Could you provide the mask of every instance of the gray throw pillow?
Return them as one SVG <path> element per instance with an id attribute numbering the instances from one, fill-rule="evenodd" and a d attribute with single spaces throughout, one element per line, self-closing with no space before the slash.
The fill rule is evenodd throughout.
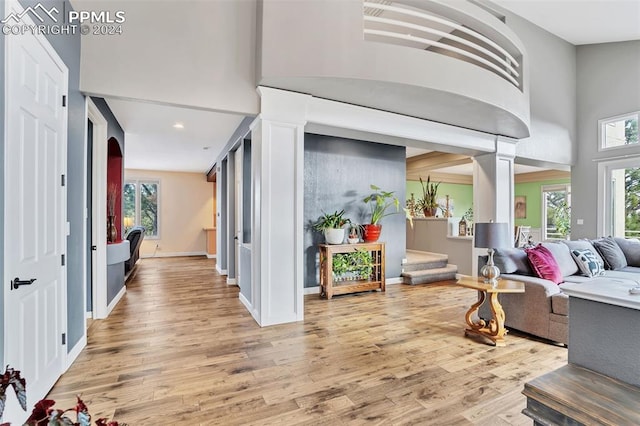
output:
<path id="1" fill-rule="evenodd" d="M 604 259 L 606 268 L 612 270 L 622 269 L 627 266 L 627 263 L 625 255 L 616 242 L 613 237 L 606 237 L 595 240 L 591 240 L 593 244 L 603 259 Z"/>
<path id="2" fill-rule="evenodd" d="M 624 254 L 628 265 L 636 267 L 640 267 L 640 240 L 634 239 L 627 239 L 618 237 L 614 237 L 615 241 L 618 245 Z"/>
<path id="3" fill-rule="evenodd" d="M 506 248 L 504 249 L 495 249 L 494 254 L 494 264 L 500 269 L 501 273 L 512 274 L 518 274 L 531 276 L 534 275 L 533 270 L 532 270 L 526 253 L 523 249 L 517 248 Z"/>
<path id="4" fill-rule="evenodd" d="M 563 240 L 562 243 L 568 246 L 571 251 L 576 250 L 590 250 L 594 253 L 599 264 L 603 270 L 605 266 L 605 262 L 590 241 L 586 239 L 579 240 Z"/>
<path id="5" fill-rule="evenodd" d="M 565 277 L 573 275 L 579 272 L 579 269 L 567 245 L 556 242 L 543 242 L 542 245 L 550 251 L 559 266 L 562 276 Z"/>

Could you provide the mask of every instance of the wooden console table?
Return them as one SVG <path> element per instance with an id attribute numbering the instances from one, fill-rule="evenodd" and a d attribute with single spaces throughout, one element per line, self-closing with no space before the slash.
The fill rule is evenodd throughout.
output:
<path id="1" fill-rule="evenodd" d="M 320 258 L 320 296 L 330 299 L 335 295 L 347 294 L 352 293 L 380 289 L 383 293 L 385 290 L 385 244 L 381 242 L 374 243 L 344 244 L 337 245 L 319 244 Z M 373 270 L 370 279 L 348 280 L 334 281 L 333 274 L 333 255 L 341 253 L 351 253 L 357 250 L 365 250 L 371 253 L 373 260 Z"/>
<path id="2" fill-rule="evenodd" d="M 501 305 L 498 300 L 498 294 L 503 293 L 521 293 L 525 292 L 524 283 L 517 281 L 502 279 L 499 280 L 496 286 L 484 283 L 482 278 L 476 278 L 469 276 L 463 276 L 457 282 L 458 285 L 468 288 L 474 289 L 478 291 L 478 300 L 466 313 L 465 318 L 466 322 L 469 327 L 465 331 L 465 335 L 473 334 L 482 336 L 492 341 L 495 346 L 507 346 L 504 338 L 508 330 L 504 327 L 505 319 L 505 314 Z M 493 317 L 488 323 L 481 319 L 476 322 L 473 321 L 473 316 L 486 299 L 489 294 L 490 307 Z"/>

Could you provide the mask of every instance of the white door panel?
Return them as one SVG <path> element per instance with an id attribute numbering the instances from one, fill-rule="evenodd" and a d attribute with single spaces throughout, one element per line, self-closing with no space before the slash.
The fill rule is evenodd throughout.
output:
<path id="1" fill-rule="evenodd" d="M 4 326 L 5 340 L 4 351 L 5 363 L 20 371 L 26 380 L 29 412 L 34 403 L 45 396 L 64 370 L 66 361 L 66 348 L 62 342 L 62 334 L 66 332 L 66 272 L 61 260 L 66 248 L 66 188 L 61 185 L 62 175 L 66 173 L 66 109 L 62 105 L 62 98 L 67 92 L 68 71 L 51 46 L 42 38 L 26 33 L 18 36 L 6 36 L 5 161 L 5 287 Z M 21 425 L 28 415 L 18 408 L 14 398 L 9 395 L 3 420 Z M 15 277 L 24 280 L 36 279 L 32 284 L 13 288 L 8 285 Z M 8 8 L 17 9 L 16 2 L 7 2 Z"/>

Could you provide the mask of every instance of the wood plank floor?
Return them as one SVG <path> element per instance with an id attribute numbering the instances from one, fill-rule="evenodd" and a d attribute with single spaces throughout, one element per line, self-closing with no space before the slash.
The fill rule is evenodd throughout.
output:
<path id="1" fill-rule="evenodd" d="M 566 364 L 567 349 L 511 333 L 506 348 L 498 348 L 464 337 L 464 314 L 476 296 L 474 291 L 442 283 L 423 286 L 388 285 L 387 292 L 340 296 L 328 301 L 313 295 L 305 296 L 305 320 L 299 323 L 259 328 L 238 299 L 238 287 L 228 285 L 215 271 L 213 260 L 202 258 L 142 259 L 137 276 L 128 284 L 126 295 L 107 320 L 92 322 L 86 348 L 48 396 L 61 407 L 73 406 L 76 393 L 82 395 L 95 419 L 104 416 L 133 425 L 330 425 L 367 424 L 474 425 L 531 425 L 531 421 L 520 413 L 526 402 L 521 392 L 526 381 Z"/>

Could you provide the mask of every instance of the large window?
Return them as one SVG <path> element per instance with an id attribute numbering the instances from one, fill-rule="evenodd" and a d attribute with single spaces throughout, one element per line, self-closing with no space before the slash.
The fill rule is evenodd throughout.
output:
<path id="1" fill-rule="evenodd" d="M 125 224 L 140 225 L 145 227 L 145 237 L 155 238 L 159 238 L 159 182 L 155 181 L 139 181 L 126 181 L 123 190 L 123 205 Z"/>
<path id="2" fill-rule="evenodd" d="M 569 185 L 547 185 L 542 187 L 542 207 L 543 233 L 542 240 L 566 239 L 570 237 L 571 214 L 571 194 Z"/>
<path id="3" fill-rule="evenodd" d="M 639 113 L 635 112 L 628 114 L 619 116 L 599 121 L 600 129 L 600 149 L 618 148 L 639 143 L 638 132 L 638 123 Z"/>

